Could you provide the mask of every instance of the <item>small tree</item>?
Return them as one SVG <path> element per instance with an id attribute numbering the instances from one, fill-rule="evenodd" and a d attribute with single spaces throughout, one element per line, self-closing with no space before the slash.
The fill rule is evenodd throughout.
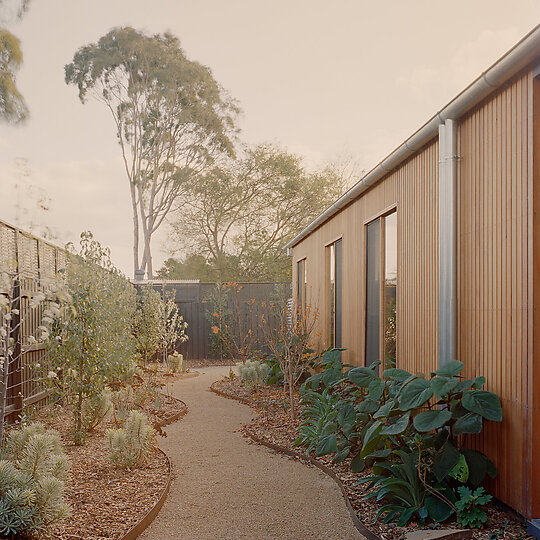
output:
<path id="1" fill-rule="evenodd" d="M 183 319 L 179 312 L 177 305 L 172 297 L 162 299 L 159 308 L 159 344 L 162 354 L 163 360 L 166 361 L 168 355 L 174 351 L 178 344 L 186 342 L 189 339 L 185 331 L 188 325 Z"/>
<path id="2" fill-rule="evenodd" d="M 255 320 L 256 303 L 255 299 L 249 299 L 243 300 L 241 297 L 242 285 L 234 282 L 218 283 L 209 298 L 211 305 L 211 310 L 208 314 L 208 318 L 213 325 L 211 328 L 212 334 L 217 339 L 221 353 L 225 352 L 229 358 L 240 359 L 244 362 L 253 356 L 258 343 Z"/>
<path id="3" fill-rule="evenodd" d="M 143 286 L 138 288 L 137 307 L 134 318 L 134 335 L 137 347 L 137 352 L 142 358 L 145 364 L 158 352 L 160 345 L 160 333 L 159 329 L 160 323 L 160 309 L 162 304 L 162 300 L 159 293 L 149 286 Z"/>
<path id="4" fill-rule="evenodd" d="M 261 324 L 267 347 L 278 362 L 283 373 L 284 389 L 289 391 L 290 409 L 292 420 L 296 421 L 296 409 L 294 395 L 294 389 L 298 384 L 302 376 L 309 368 L 313 361 L 313 354 L 312 343 L 316 321 L 318 317 L 317 313 L 307 306 L 303 309 L 288 305 L 285 301 L 265 303 L 266 312 L 261 318 Z"/>
<path id="5" fill-rule="evenodd" d="M 71 308 L 64 318 L 55 320 L 51 334 L 50 349 L 54 366 L 52 380 L 56 389 L 74 405 L 74 443 L 80 444 L 84 443 L 83 406 L 86 400 L 96 398 L 108 382 L 120 378 L 124 372 L 132 366 L 136 347 L 132 335 L 132 322 L 135 309 L 135 289 L 129 282 L 111 263 L 109 250 L 102 247 L 93 237 L 90 232 L 81 233 L 81 245 L 78 255 L 72 250 L 67 269 L 67 284 L 73 300 Z"/>
<path id="6" fill-rule="evenodd" d="M 188 326 L 179 312 L 173 298 L 169 297 L 163 298 L 159 293 L 149 286 L 143 286 L 138 289 L 137 309 L 134 320 L 134 333 L 138 351 L 145 363 L 159 352 L 165 361 L 168 354 L 172 352 L 178 344 L 188 340 L 185 330 Z"/>

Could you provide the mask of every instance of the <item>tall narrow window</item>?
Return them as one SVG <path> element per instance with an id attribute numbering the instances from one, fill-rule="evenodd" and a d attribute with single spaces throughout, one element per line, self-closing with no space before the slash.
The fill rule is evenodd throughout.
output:
<path id="1" fill-rule="evenodd" d="M 368 224 L 366 230 L 366 365 L 369 365 L 376 361 L 381 360 L 384 369 L 396 366 L 396 303 L 397 281 L 397 213 L 393 212 Z"/>
<path id="2" fill-rule="evenodd" d="M 297 262 L 297 308 L 305 314 L 306 306 L 306 300 L 307 278 L 307 268 L 306 259 L 303 259 Z"/>
<path id="3" fill-rule="evenodd" d="M 380 359 L 380 249 L 380 220 L 377 220 L 367 225 L 366 236 L 366 251 L 367 255 L 366 274 L 366 332 L 365 336 L 366 342 L 366 365 L 368 366 Z"/>
<path id="4" fill-rule="evenodd" d="M 329 252 L 329 301 L 330 311 L 329 315 L 330 323 L 330 347 L 342 348 L 342 240 L 340 239 L 328 246 Z"/>
<path id="5" fill-rule="evenodd" d="M 384 230 L 385 234 L 385 250 L 384 254 L 385 260 L 384 293 L 384 350 L 385 368 L 396 367 L 396 301 L 397 279 L 397 213 L 395 212 L 384 218 L 385 222 Z"/>

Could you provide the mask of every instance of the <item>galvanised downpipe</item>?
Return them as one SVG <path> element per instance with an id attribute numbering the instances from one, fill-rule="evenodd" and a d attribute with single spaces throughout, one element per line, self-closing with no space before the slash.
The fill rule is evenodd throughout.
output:
<path id="1" fill-rule="evenodd" d="M 453 119 L 449 119 L 439 126 L 439 367 L 451 360 L 457 359 L 457 175 L 458 171 L 457 140 L 457 124 Z"/>

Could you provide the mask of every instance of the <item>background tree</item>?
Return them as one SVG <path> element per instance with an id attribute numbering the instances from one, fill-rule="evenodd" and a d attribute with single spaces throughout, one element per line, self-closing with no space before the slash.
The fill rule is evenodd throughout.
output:
<path id="1" fill-rule="evenodd" d="M 195 254 L 191 254 L 181 261 L 172 257 L 168 258 L 163 264 L 161 268 L 156 273 L 156 277 L 164 279 L 197 279 L 202 282 L 214 282 L 219 281 L 220 277 L 215 267 L 209 264 L 203 255 Z"/>
<path id="2" fill-rule="evenodd" d="M 31 0 L 18 0 L 14 1 L 0 0 L 0 119 L 12 123 L 17 123 L 25 119 L 28 114 L 27 106 L 16 85 L 16 73 L 22 63 L 23 57 L 20 45 L 20 40 L 4 27 L 12 18 L 21 18 L 29 6 Z"/>
<path id="3" fill-rule="evenodd" d="M 290 261 L 282 249 L 285 243 L 315 217 L 331 204 L 345 189 L 345 180 L 336 167 L 329 167 L 317 172 L 306 171 L 299 157 L 271 145 L 261 145 L 246 151 L 244 159 L 230 161 L 193 178 L 189 184 L 188 201 L 175 216 L 173 225 L 178 244 L 194 253 L 202 254 L 209 265 L 215 268 L 220 280 L 290 281 Z"/>
<path id="4" fill-rule="evenodd" d="M 85 46 L 78 50 L 71 64 L 65 67 L 65 83 L 77 85 L 81 103 L 90 95 L 107 106 L 114 120 L 130 188 L 133 218 L 133 251 L 134 271 L 145 272 L 150 279 L 153 273 L 151 247 L 152 236 L 161 225 L 174 204 L 181 197 L 188 182 L 194 175 L 199 174 L 223 155 L 233 156 L 233 137 L 238 109 L 218 84 L 207 67 L 187 59 L 177 38 L 168 33 L 148 36 L 129 27 L 113 29 L 96 43 Z"/>

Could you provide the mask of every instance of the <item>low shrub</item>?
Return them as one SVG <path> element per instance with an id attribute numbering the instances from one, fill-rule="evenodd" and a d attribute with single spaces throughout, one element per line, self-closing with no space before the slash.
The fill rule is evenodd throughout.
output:
<path id="1" fill-rule="evenodd" d="M 83 403 L 82 414 L 83 427 L 86 433 L 94 430 L 100 423 L 105 422 L 113 415 L 114 407 L 112 400 L 112 392 L 109 388 L 105 388 L 100 394 L 90 399 Z"/>
<path id="2" fill-rule="evenodd" d="M 141 393 L 142 391 L 138 389 L 134 390 L 132 386 L 129 385 L 111 393 L 111 400 L 114 406 L 114 414 L 116 423 L 123 424 L 129 415 L 129 413 L 139 405 L 138 400 L 142 400 Z M 148 399 L 146 395 L 144 399 Z"/>
<path id="3" fill-rule="evenodd" d="M 243 384 L 250 390 L 252 390 L 258 385 L 263 385 L 269 372 L 269 365 L 263 362 L 256 360 L 249 360 L 239 366 L 239 375 Z"/>
<path id="4" fill-rule="evenodd" d="M 68 460 L 62 449 L 59 435 L 56 431 L 48 430 L 41 424 L 36 423 L 11 432 L 4 445 L 0 462 L 0 532 L 5 536 L 42 534 L 54 522 L 67 516 L 70 510 L 64 499 L 64 482 L 67 476 Z"/>
<path id="5" fill-rule="evenodd" d="M 487 522 L 487 516 L 485 512 L 481 507 L 489 502 L 493 497 L 486 493 L 481 486 L 474 491 L 465 486 L 459 486 L 458 491 L 460 498 L 456 503 L 457 513 L 457 519 L 460 525 L 465 528 L 472 527 L 478 528 Z"/>
<path id="6" fill-rule="evenodd" d="M 108 430 L 107 436 L 113 464 L 121 468 L 131 468 L 144 465 L 155 445 L 155 441 L 156 433 L 154 428 L 148 424 L 146 416 L 142 413 L 138 411 L 131 411 L 122 428 Z"/>

